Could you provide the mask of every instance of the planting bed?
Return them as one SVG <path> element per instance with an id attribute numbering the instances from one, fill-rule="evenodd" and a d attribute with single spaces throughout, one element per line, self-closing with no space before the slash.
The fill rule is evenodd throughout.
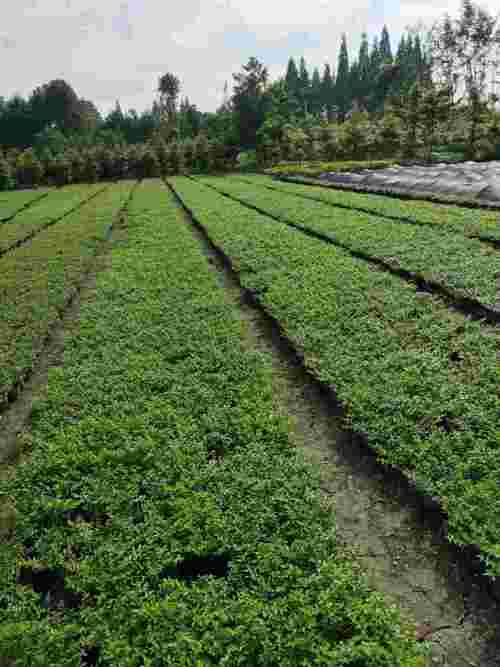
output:
<path id="1" fill-rule="evenodd" d="M 323 237 L 367 259 L 372 259 L 392 269 L 406 273 L 418 280 L 440 289 L 459 301 L 471 301 L 486 307 L 494 321 L 500 321 L 500 256 L 494 247 L 485 246 L 478 240 L 465 238 L 460 235 L 443 235 L 429 226 L 405 225 L 395 221 L 384 220 L 368 214 L 355 211 L 336 209 L 322 202 L 299 198 L 287 193 L 268 190 L 234 179 L 222 179 L 205 177 L 198 180 L 234 198 L 282 221 L 319 234 Z"/>
<path id="2" fill-rule="evenodd" d="M 30 431 L 31 451 L 2 486 L 17 511 L 15 538 L 0 547 L 0 562 L 17 559 L 18 584 L 0 582 L 0 654 L 18 665 L 180 665 L 241 665 L 411 667 L 423 664 L 416 644 L 380 596 L 370 592 L 354 565 L 339 550 L 331 513 L 320 506 L 319 477 L 290 444 L 288 423 L 273 412 L 271 365 L 266 357 L 243 349 L 241 324 L 234 306 L 228 303 L 174 201 L 160 182 L 144 182 L 135 193 L 128 210 L 128 239 L 113 250 L 111 269 L 99 275 L 93 298 L 82 303 L 78 323 L 67 334 L 63 367 L 50 371 L 47 397 L 34 406 Z M 199 193 L 220 206 L 221 197 L 181 178 L 175 185 Z M 273 223 L 272 229 L 293 233 Z"/>
<path id="3" fill-rule="evenodd" d="M 35 203 L 40 199 L 44 198 L 50 191 L 48 188 L 39 188 L 41 189 L 24 190 L 9 192 L 0 192 L 0 223 L 7 219 L 11 218 L 17 214 L 18 212 Z"/>
<path id="4" fill-rule="evenodd" d="M 98 193 L 102 191 L 108 186 L 98 185 L 71 185 L 64 188 L 52 191 L 49 197 L 18 213 L 13 219 L 0 225 L 0 257 L 9 251 L 34 237 L 39 232 L 64 218 Z"/>
<path id="5" fill-rule="evenodd" d="M 130 193 L 133 183 L 125 181 L 114 185 L 79 207 L 62 221 L 40 232 L 29 242 L 14 249 L 0 258 L 0 405 L 15 397 L 17 388 L 30 372 L 34 364 L 53 323 L 58 320 L 67 303 L 73 296 L 83 276 L 90 265 L 100 242 L 105 239 L 114 220 Z M 70 198 L 82 200 L 85 191 L 83 186 L 78 186 L 78 190 L 73 192 Z M 89 195 L 97 193 L 95 186 L 89 186 L 87 191 Z"/>
<path id="6" fill-rule="evenodd" d="M 479 548 L 489 575 L 500 575 L 500 521 L 498 416 L 499 412 L 497 357 L 499 346 L 499 329 L 472 320 L 446 307 L 436 296 L 418 294 L 414 286 L 334 246 L 306 236 L 208 188 L 189 178 L 175 178 L 170 182 L 212 240 L 229 257 L 242 282 L 277 321 L 317 377 L 334 388 L 347 411 L 350 427 L 364 435 L 383 460 L 402 469 L 424 493 L 439 498 L 448 516 L 448 537 L 454 544 Z M 220 187 L 232 191 L 233 184 L 222 182 Z"/>
<path id="7" fill-rule="evenodd" d="M 500 211 L 473 209 L 456 206 L 439 204 L 423 201 L 408 201 L 372 194 L 338 190 L 327 184 L 317 187 L 319 182 L 295 182 L 273 179 L 259 174 L 249 176 L 232 176 L 238 180 L 243 180 L 252 184 L 265 186 L 274 190 L 321 201 L 335 207 L 355 210 L 376 215 L 387 219 L 423 225 L 432 225 L 434 229 L 447 233 L 458 233 L 473 238 L 478 238 L 485 241 L 500 243 Z"/>

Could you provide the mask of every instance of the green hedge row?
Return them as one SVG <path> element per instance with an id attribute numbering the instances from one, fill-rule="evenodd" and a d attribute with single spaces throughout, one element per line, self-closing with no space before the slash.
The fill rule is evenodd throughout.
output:
<path id="1" fill-rule="evenodd" d="M 382 460 L 402 468 L 424 493 L 439 497 L 448 515 L 448 539 L 459 545 L 476 545 L 481 549 L 489 574 L 500 574 L 500 497 L 497 490 L 500 471 L 498 419 L 499 409 L 497 355 L 499 347 L 498 330 L 473 321 L 449 309 L 433 296 L 417 294 L 413 286 L 352 256 L 342 250 L 283 226 L 191 179 L 179 178 L 171 180 L 180 195 L 213 240 L 230 258 L 244 286 L 253 291 L 268 311 L 275 317 L 304 358 L 307 366 L 323 381 L 331 385 L 346 408 L 349 426 L 365 435 Z"/>
<path id="2" fill-rule="evenodd" d="M 78 289 L 83 275 L 90 267 L 99 243 L 106 238 L 110 227 L 133 187 L 133 181 L 124 181 L 113 185 L 81 205 L 82 201 L 91 193 L 95 195 L 102 186 L 79 186 L 71 189 L 55 192 L 51 208 L 50 197 L 40 203 L 40 211 L 46 211 L 46 217 L 37 218 L 35 209 L 29 209 L 19 217 L 16 223 L 4 223 L 6 228 L 11 227 L 18 235 L 52 216 L 56 216 L 76 205 L 76 210 L 59 222 L 38 233 L 31 241 L 0 257 L 0 405 L 6 402 L 11 391 L 20 384 L 34 366 L 52 325 L 59 319 L 66 305 Z"/>
<path id="3" fill-rule="evenodd" d="M 200 177 L 200 182 L 210 185 L 227 194 L 271 214 L 284 222 L 290 222 L 308 230 L 317 231 L 348 249 L 382 261 L 396 269 L 405 271 L 418 278 L 441 286 L 459 299 L 472 299 L 493 310 L 499 307 L 497 278 L 500 274 L 500 255 L 495 248 L 485 247 L 479 240 L 465 238 L 461 235 L 444 235 L 429 227 L 402 224 L 395 221 L 385 220 L 373 215 L 351 210 L 339 210 L 319 201 L 295 197 L 292 193 L 271 191 L 257 185 L 245 183 L 237 179 L 219 179 L 215 177 Z"/>
<path id="4" fill-rule="evenodd" d="M 325 162 L 317 161 L 297 163 L 283 162 L 277 164 L 271 168 L 264 170 L 266 174 L 273 176 L 288 176 L 292 175 L 319 176 L 325 173 L 337 172 L 356 171 L 366 169 L 381 169 L 390 167 L 398 163 L 398 159 L 383 159 L 381 160 L 348 160 L 333 162 Z"/>
<path id="5" fill-rule="evenodd" d="M 480 238 L 486 240 L 500 240 L 500 212 L 481 210 L 421 201 L 407 201 L 378 195 L 336 190 L 333 185 L 325 185 L 321 187 L 312 187 L 306 183 L 276 180 L 263 175 L 253 175 L 249 177 L 245 176 L 243 180 L 271 188 L 280 192 L 286 192 L 326 203 L 330 205 L 383 216 L 392 219 L 405 221 L 416 224 L 428 225 L 445 233 L 458 233 L 473 238 Z"/>
<path id="6" fill-rule="evenodd" d="M 240 322 L 166 188 L 154 180 L 140 185 L 130 205 L 128 239 L 113 251 L 111 268 L 99 276 L 93 299 L 82 304 L 78 326 L 67 334 L 64 366 L 50 371 L 48 397 L 35 406 L 31 429 L 31 456 L 21 463 L 1 491 L 11 498 L 17 512 L 16 542 L 2 546 L 3 561 L 16 550 L 19 581 L 0 591 L 0 652 L 20 667 L 92 665 L 146 666 L 318 666 L 422 667 L 421 650 L 380 596 L 370 592 L 355 566 L 338 551 L 333 516 L 320 504 L 319 475 L 290 444 L 287 423 L 273 411 L 271 364 L 264 356 L 243 349 Z"/>

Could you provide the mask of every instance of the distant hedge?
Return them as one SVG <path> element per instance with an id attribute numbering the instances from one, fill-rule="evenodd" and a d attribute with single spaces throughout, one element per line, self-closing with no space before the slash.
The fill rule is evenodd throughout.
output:
<path id="1" fill-rule="evenodd" d="M 0 191 L 21 188 L 31 188 L 43 185 L 61 186 L 71 183 L 88 183 L 126 178 L 145 178 L 174 175 L 187 172 L 200 173 L 223 172 L 235 169 L 237 163 L 238 147 L 211 142 L 203 135 L 199 135 L 195 141 L 174 142 L 167 144 L 161 139 L 154 140 L 149 143 L 129 146 L 99 146 L 88 149 L 70 148 L 61 154 L 53 155 L 47 150 L 38 155 L 32 148 L 22 151 L 11 151 L 7 154 L 0 153 Z"/>

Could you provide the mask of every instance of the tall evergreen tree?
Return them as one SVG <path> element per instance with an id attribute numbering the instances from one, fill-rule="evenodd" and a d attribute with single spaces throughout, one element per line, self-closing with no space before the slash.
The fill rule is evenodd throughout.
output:
<path id="1" fill-rule="evenodd" d="M 376 88 L 376 83 L 380 74 L 381 64 L 382 66 L 378 37 L 374 37 L 370 54 L 369 72 L 370 90 L 368 97 L 368 106 L 367 104 L 368 111 L 373 112 L 377 110 L 378 106 L 378 98 Z"/>
<path id="2" fill-rule="evenodd" d="M 299 72 L 297 66 L 293 57 L 291 57 L 288 62 L 287 69 L 285 76 L 285 84 L 289 100 L 290 112 L 293 115 L 297 115 L 300 111 L 300 89 Z"/>
<path id="3" fill-rule="evenodd" d="M 325 64 L 321 85 L 321 94 L 322 106 L 326 111 L 328 120 L 331 121 L 333 118 L 333 110 L 335 106 L 335 81 L 329 64 Z"/>
<path id="4" fill-rule="evenodd" d="M 304 57 L 301 57 L 299 67 L 299 99 L 301 106 L 302 113 L 306 113 L 310 111 L 309 107 L 310 101 L 310 80 L 309 75 Z"/>
<path id="5" fill-rule="evenodd" d="M 344 32 L 341 41 L 341 45 L 339 53 L 337 72 L 335 87 L 335 98 L 339 111 L 340 119 L 344 120 L 347 113 L 350 109 L 351 105 L 350 80 L 349 60 L 346 36 Z"/>
<path id="6" fill-rule="evenodd" d="M 321 113 L 323 105 L 322 94 L 322 86 L 321 79 L 319 71 L 317 67 L 315 67 L 313 73 L 311 81 L 310 96 L 310 112 L 315 115 L 319 115 Z"/>
<path id="7" fill-rule="evenodd" d="M 390 40 L 389 33 L 386 25 L 384 25 L 381 33 L 380 46 L 379 45 L 380 56 L 383 64 L 393 64 L 393 58 Z"/>
<path id="8" fill-rule="evenodd" d="M 359 74 L 358 78 L 359 82 L 358 93 L 358 100 L 361 108 L 367 109 L 371 85 L 369 47 L 367 33 L 362 33 L 358 59 L 358 64 Z"/>
<path id="9" fill-rule="evenodd" d="M 247 64 L 243 66 L 243 71 L 233 75 L 235 83 L 232 101 L 237 118 L 237 123 L 240 144 L 247 148 L 253 148 L 256 144 L 257 132 L 263 123 L 266 110 L 267 99 L 265 93 L 268 76 L 267 70 L 255 57 L 251 57 Z"/>

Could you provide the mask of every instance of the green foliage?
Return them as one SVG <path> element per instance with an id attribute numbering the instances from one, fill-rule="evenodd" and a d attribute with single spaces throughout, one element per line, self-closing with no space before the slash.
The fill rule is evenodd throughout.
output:
<path id="1" fill-rule="evenodd" d="M 176 185 L 185 201 L 203 225 L 213 242 L 229 257 L 244 287 L 252 291 L 261 304 L 279 321 L 283 331 L 301 353 L 309 369 L 332 387 L 347 409 L 349 427 L 364 435 L 383 461 L 396 466 L 423 485 L 427 492 L 440 498 L 448 519 L 448 537 L 454 544 L 479 546 L 490 575 L 499 575 L 500 502 L 498 495 L 498 376 L 496 360 L 499 341 L 496 329 L 451 310 L 437 297 L 418 294 L 414 286 L 385 271 L 374 271 L 371 264 L 334 245 L 308 236 L 208 188 L 184 181 Z M 351 233 L 354 243 L 370 236 L 373 248 L 379 225 L 388 228 L 378 217 L 369 222 L 363 215 L 324 207 L 321 221 L 318 207 L 299 203 L 301 198 L 276 191 L 269 199 L 261 187 L 241 184 L 241 177 L 225 179 L 202 179 L 203 183 L 244 199 L 275 215 L 293 216 L 296 224 L 344 234 L 343 244 Z M 446 232 L 426 234 L 425 255 L 432 253 L 431 237 L 443 250 L 427 267 L 436 277 L 444 258 L 450 263 L 462 240 L 462 267 L 472 264 L 468 253 L 475 245 Z M 389 236 L 393 251 L 396 245 L 416 261 L 421 257 L 420 242 L 409 248 L 406 239 L 413 229 L 421 240 L 421 229 L 399 224 Z M 486 303 L 494 291 L 483 282 Z M 453 251 L 447 251 L 447 243 L 453 244 Z M 446 270 L 454 282 L 448 262 Z"/>
<path id="2" fill-rule="evenodd" d="M 32 455 L 17 466 L 14 477 L 1 485 L 16 503 L 17 567 L 46 568 L 64 573 L 64 589 L 81 603 L 57 608 L 50 596 L 42 596 L 25 585 L 4 584 L 0 609 L 0 644 L 3 656 L 13 657 L 19 667 L 31 665 L 35 654 L 40 664 L 69 667 L 77 662 L 84 647 L 99 649 L 99 662 L 121 665 L 164 664 L 267 666 L 332 665 L 362 664 L 367 667 L 418 667 L 423 653 L 392 607 L 370 590 L 360 572 L 337 548 L 333 515 L 322 507 L 318 474 L 291 445 L 286 421 L 274 411 L 272 367 L 267 357 L 244 348 L 240 318 L 219 288 L 217 280 L 171 197 L 158 182 L 143 182 L 130 205 L 127 243 L 115 249 L 111 268 L 99 274 L 95 296 L 81 305 L 78 324 L 65 344 L 65 363 L 51 377 L 49 393 L 34 406 L 31 428 Z M 188 571 L 201 557 L 223 564 Z M 183 188 L 201 188 L 187 179 L 174 179 Z"/>
<path id="3" fill-rule="evenodd" d="M 273 167 L 266 170 L 266 174 L 275 175 L 291 176 L 303 174 L 309 176 L 318 176 L 327 172 L 332 172 L 355 171 L 365 169 L 381 169 L 389 167 L 395 164 L 396 160 L 368 160 L 354 161 L 346 160 L 348 161 L 328 162 L 319 162 L 300 164 L 292 164 L 284 162 L 278 163 Z"/>
<path id="4" fill-rule="evenodd" d="M 13 388 L 24 380 L 36 363 L 48 334 L 75 293 L 91 263 L 99 244 L 109 231 L 109 227 L 132 188 L 132 183 L 124 181 L 103 190 L 102 186 L 69 186 L 53 191 L 34 206 L 19 212 L 13 220 L 0 226 L 0 250 L 4 252 L 20 245 L 14 252 L 9 252 L 2 257 L 2 296 L 0 326 L 2 345 L 0 352 L 0 405 L 4 404 Z M 26 239 L 31 239 L 30 243 L 19 245 Z"/>
<path id="5" fill-rule="evenodd" d="M 270 180 L 270 178 L 253 176 L 252 182 L 293 193 L 315 200 L 324 201 L 331 205 L 372 214 L 386 219 L 413 223 L 419 225 L 431 225 L 438 228 L 445 234 L 450 233 L 486 240 L 500 240 L 500 223 L 497 211 L 487 211 L 420 201 L 416 202 L 376 195 L 347 191 L 339 191 L 333 183 L 331 187 L 326 184 L 321 189 L 299 186 L 308 184 L 308 178 L 300 179 L 297 174 L 298 166 L 288 165 L 289 173 L 293 178 L 293 187 L 282 181 Z M 319 163 L 308 167 L 313 177 L 325 172 L 346 171 L 360 171 L 364 169 L 386 168 L 394 164 L 391 160 L 376 162 Z M 286 176 L 287 164 L 267 171 L 271 175 Z"/>
<path id="6" fill-rule="evenodd" d="M 12 175 L 12 170 L 10 164 L 0 152 L 0 191 L 5 190 L 9 190 L 13 188 L 15 184 L 14 179 Z"/>
<path id="7" fill-rule="evenodd" d="M 72 182 L 72 166 L 70 161 L 64 154 L 56 157 L 48 164 L 47 171 L 47 178 L 50 183 L 59 186 L 67 185 Z"/>
<path id="8" fill-rule="evenodd" d="M 244 148 L 253 148 L 256 144 L 257 132 L 264 121 L 266 109 L 268 105 L 268 98 L 264 93 L 268 77 L 267 69 L 253 56 L 243 68 L 243 72 L 233 75 L 235 84 L 232 102 L 233 108 L 236 115 L 240 145 Z"/>
<path id="9" fill-rule="evenodd" d="M 15 176 L 18 185 L 24 187 L 37 187 L 42 181 L 43 171 L 43 167 L 32 149 L 28 149 L 19 155 L 16 162 L 15 169 L 16 169 Z"/>
<path id="10" fill-rule="evenodd" d="M 256 151 L 243 151 L 238 156 L 238 169 L 243 172 L 253 172 L 257 170 L 257 158 Z"/>

